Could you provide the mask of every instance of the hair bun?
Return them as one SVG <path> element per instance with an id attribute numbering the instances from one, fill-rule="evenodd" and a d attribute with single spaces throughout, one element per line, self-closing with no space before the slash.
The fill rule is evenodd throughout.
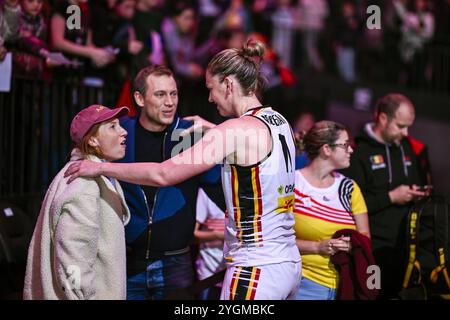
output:
<path id="1" fill-rule="evenodd" d="M 243 46 L 241 50 L 241 51 L 244 56 L 249 58 L 258 64 L 261 62 L 264 56 L 265 52 L 265 46 L 261 41 L 250 39 Z"/>

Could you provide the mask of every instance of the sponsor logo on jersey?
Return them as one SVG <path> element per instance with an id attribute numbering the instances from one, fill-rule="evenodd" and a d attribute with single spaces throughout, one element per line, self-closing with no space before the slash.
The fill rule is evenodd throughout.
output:
<path id="1" fill-rule="evenodd" d="M 386 167 L 386 165 L 384 161 L 384 159 L 382 155 L 374 155 L 370 157 L 370 161 L 372 170 L 374 170 L 384 168 Z"/>
<path id="2" fill-rule="evenodd" d="M 283 197 L 279 197 L 278 200 L 278 205 L 276 210 L 274 210 L 278 213 L 284 212 L 287 213 L 292 213 L 294 208 L 294 204 L 295 198 L 294 194 Z"/>
<path id="3" fill-rule="evenodd" d="M 283 193 L 288 194 L 294 192 L 294 184 L 289 184 L 291 185 L 282 186 L 281 184 L 277 189 L 278 193 L 281 195 L 283 195 Z"/>

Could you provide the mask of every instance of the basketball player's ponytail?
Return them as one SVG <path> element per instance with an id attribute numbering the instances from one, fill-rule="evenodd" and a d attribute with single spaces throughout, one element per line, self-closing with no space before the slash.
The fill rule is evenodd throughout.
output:
<path id="1" fill-rule="evenodd" d="M 241 87 L 244 95 L 251 95 L 261 91 L 265 81 L 260 72 L 260 66 L 263 60 L 265 52 L 265 45 L 259 41 L 250 40 L 240 49 L 227 49 L 220 52 L 212 58 L 208 65 L 208 72 L 213 76 L 218 75 L 221 82 L 226 76 L 234 75 Z"/>

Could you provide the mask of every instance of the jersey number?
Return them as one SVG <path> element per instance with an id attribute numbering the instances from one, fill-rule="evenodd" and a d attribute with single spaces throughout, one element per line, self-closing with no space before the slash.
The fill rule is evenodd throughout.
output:
<path id="1" fill-rule="evenodd" d="M 286 140 L 285 136 L 281 134 L 279 134 L 279 139 L 282 146 L 283 156 L 284 156 L 286 172 L 292 172 L 293 168 L 292 165 L 292 161 L 288 146 Z"/>

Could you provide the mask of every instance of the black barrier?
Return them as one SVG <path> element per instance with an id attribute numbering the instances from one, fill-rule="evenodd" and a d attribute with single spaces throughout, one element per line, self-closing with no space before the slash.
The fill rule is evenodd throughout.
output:
<path id="1" fill-rule="evenodd" d="M 68 159 L 71 148 L 69 132 L 70 121 L 77 112 L 88 105 L 96 103 L 114 106 L 116 102 L 108 98 L 117 96 L 118 88 L 112 88 L 99 85 L 88 84 L 82 79 L 76 79 L 72 78 L 49 81 L 12 78 L 11 91 L 7 93 L 0 93 L 0 197 L 10 197 L 40 193 L 45 190 L 53 178 Z"/>
<path id="2" fill-rule="evenodd" d="M 435 46 L 430 49 L 430 57 L 432 69 L 428 90 L 432 92 L 432 93 L 450 95 L 450 47 L 447 45 L 441 45 L 439 46 Z M 426 72 L 426 76 L 429 76 L 427 70 Z"/>

